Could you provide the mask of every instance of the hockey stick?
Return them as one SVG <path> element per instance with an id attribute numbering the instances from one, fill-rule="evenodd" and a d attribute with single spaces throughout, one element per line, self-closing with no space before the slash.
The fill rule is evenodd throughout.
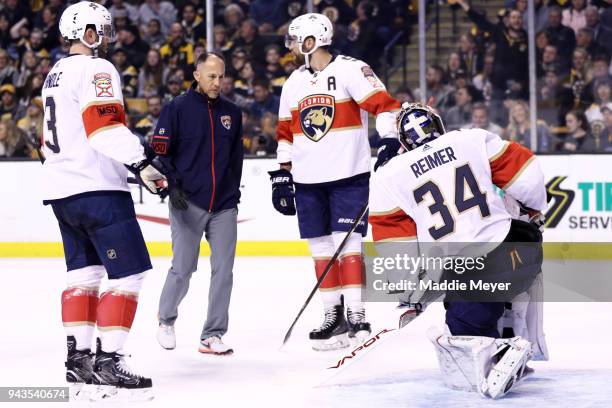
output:
<path id="1" fill-rule="evenodd" d="M 369 205 L 366 201 L 357 218 L 355 219 L 347 233 L 332 257 L 307 298 L 293 322 L 286 333 L 282 344 L 281 348 L 287 343 L 297 322 L 321 285 L 323 281 L 333 266 L 347 242 L 350 236 L 356 229 L 368 210 Z"/>

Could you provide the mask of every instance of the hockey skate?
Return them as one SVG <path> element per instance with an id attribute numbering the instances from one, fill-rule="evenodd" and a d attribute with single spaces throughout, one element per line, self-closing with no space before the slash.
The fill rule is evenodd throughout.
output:
<path id="1" fill-rule="evenodd" d="M 493 357 L 497 362 L 491 369 L 486 379 L 483 380 L 480 389 L 481 393 L 495 399 L 502 397 L 518 382 L 526 376 L 530 370 L 526 365 L 531 357 L 531 343 L 520 337 L 515 337 L 511 339 L 501 339 L 495 340 L 499 347 Z"/>
<path id="2" fill-rule="evenodd" d="M 102 352 L 100 339 L 97 339 L 97 346 L 92 379 L 92 390 L 89 397 L 91 401 L 109 400 L 118 401 L 144 401 L 153 399 L 152 386 L 152 380 L 135 374 L 131 370 L 127 365 L 122 354 L 115 352 Z"/>
<path id="3" fill-rule="evenodd" d="M 325 313 L 325 319 L 321 327 L 310 332 L 309 337 L 312 342 L 312 348 L 317 351 L 321 351 L 334 350 L 348 347 L 350 345 L 347 334 L 349 330 L 347 322 L 344 316 L 344 307 L 341 305 L 335 305 L 334 307 L 326 310 Z"/>
<path id="4" fill-rule="evenodd" d="M 360 343 L 368 339 L 371 332 L 371 328 L 370 323 L 366 322 L 365 317 L 365 309 L 363 308 L 354 311 L 348 306 L 347 311 L 348 335 L 349 339 L 353 339 Z"/>
<path id="5" fill-rule="evenodd" d="M 68 350 L 67 361 L 65 362 L 66 370 L 66 380 L 69 384 L 69 391 L 71 399 L 79 400 L 84 398 L 85 391 L 83 391 L 83 385 L 91 383 L 93 371 L 93 355 L 89 349 L 83 350 L 76 350 L 76 341 L 74 336 L 67 336 L 67 342 Z"/>

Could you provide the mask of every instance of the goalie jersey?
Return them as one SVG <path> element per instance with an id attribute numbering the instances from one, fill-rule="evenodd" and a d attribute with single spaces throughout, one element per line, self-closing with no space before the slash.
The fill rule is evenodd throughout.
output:
<path id="1" fill-rule="evenodd" d="M 347 56 L 334 55 L 330 63 L 321 71 L 316 72 L 303 66 L 293 72 L 283 87 L 280 102 L 277 135 L 278 144 L 277 155 L 279 163 L 292 163 L 292 173 L 295 183 L 314 184 L 339 180 L 370 172 L 371 153 L 368 138 L 368 113 L 376 116 L 376 127 L 380 137 L 397 137 L 396 122 L 396 113 L 401 105 L 388 94 L 384 86 L 368 65 L 363 62 Z"/>
<path id="2" fill-rule="evenodd" d="M 369 221 L 372 227 L 374 241 L 408 240 L 417 238 L 419 242 L 462 242 L 498 243 L 503 241 L 510 229 L 511 218 L 500 195 L 494 190 L 494 185 L 502 189 L 512 197 L 531 209 L 542 212 L 546 209 L 546 193 L 543 173 L 533 153 L 528 149 L 515 142 L 503 141 L 499 136 L 481 129 L 462 129 L 444 134 L 430 142 L 396 157 L 377 171 L 372 179 Z"/>
<path id="3" fill-rule="evenodd" d="M 127 180 L 128 172 L 124 165 L 138 162 L 144 159 L 144 149 L 136 136 L 127 129 L 119 74 L 111 63 L 106 60 L 90 56 L 75 54 L 59 60 L 48 74 L 43 85 L 42 96 L 44 107 L 44 118 L 42 148 L 45 158 L 42 183 L 46 200 L 60 199 L 84 192 L 108 190 L 129 191 Z"/>

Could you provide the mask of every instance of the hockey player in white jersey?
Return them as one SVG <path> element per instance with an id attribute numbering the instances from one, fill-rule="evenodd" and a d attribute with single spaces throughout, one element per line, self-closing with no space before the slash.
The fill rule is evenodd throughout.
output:
<path id="1" fill-rule="evenodd" d="M 534 224 L 512 219 L 494 186 L 498 187 L 529 211 L 533 221 L 539 220 L 546 207 L 546 193 L 543 174 L 533 152 L 517 143 L 504 141 L 498 136 L 482 129 L 463 129 L 446 133 L 440 117 L 429 107 L 421 104 L 404 104 L 397 120 L 400 143 L 407 152 L 394 158 L 379 169 L 373 178 L 370 202 L 370 222 L 375 242 L 417 240 L 411 252 L 435 245 L 439 248 L 458 250 L 482 243 L 486 250 L 483 270 L 474 276 L 465 271 L 463 278 L 467 280 L 472 276 L 504 279 L 510 276 L 520 276 L 525 278 L 515 282 L 518 293 L 530 286 L 541 267 L 541 233 Z M 531 352 L 531 343 L 520 337 L 501 339 L 497 324 L 504 312 L 504 301 L 464 298 L 447 290 L 445 299 L 447 332 L 431 331 L 430 336 L 436 348 L 445 383 L 453 388 L 469 389 L 494 398 L 502 397 L 523 374 Z M 459 278 L 462 271 L 446 270 L 442 277 Z M 421 275 L 420 280 L 437 280 L 429 274 Z"/>
<path id="2" fill-rule="evenodd" d="M 376 128 L 381 137 L 396 141 L 395 113 L 401 105 L 388 94 L 384 86 L 366 63 L 347 56 L 331 54 L 328 50 L 333 34 L 332 23 L 322 14 L 310 13 L 298 17 L 290 23 L 285 45 L 306 63 L 291 74 L 282 89 L 277 132 L 278 147 L 277 154 L 280 169 L 270 172 L 273 188 L 273 205 L 283 215 L 297 215 L 301 239 L 307 239 L 314 261 L 315 272 L 318 279 L 368 199 L 371 154 L 368 139 L 368 114 L 376 115 Z M 361 294 L 363 283 L 363 268 L 361 241 L 368 229 L 365 216 L 349 238 L 338 259 L 322 283 L 320 291 L 325 311 L 325 319 L 321 327 L 312 331 L 310 335 L 315 350 L 326 350 L 349 346 L 348 337 L 364 338 L 370 331 L 370 325 L 366 320 Z M 342 294 L 347 308 L 346 320 L 342 301 Z"/>
<path id="3" fill-rule="evenodd" d="M 62 237 L 67 267 L 67 287 L 62 294 L 62 319 L 67 335 L 68 350 L 66 380 L 73 384 L 93 383 L 93 398 L 107 398 L 112 395 L 138 393 L 149 399 L 152 380 L 135 374 L 127 366 L 121 351 L 135 316 L 139 292 L 144 278 L 151 265 L 144 239 L 135 216 L 134 207 L 127 181 L 129 168 L 149 191 L 156 194 L 165 192 L 165 178 L 148 160 L 138 138 L 127 129 L 119 74 L 112 64 L 97 55 L 105 53 L 114 36 L 111 15 L 105 7 L 92 2 L 80 2 L 67 8 L 62 15 L 59 26 L 63 39 L 70 43 L 70 54 L 55 64 L 44 82 L 42 94 L 44 109 L 43 151 L 45 158 L 42 179 L 45 203 L 51 205 L 58 221 Z M 99 335 L 94 358 L 91 352 L 94 330 L 97 325 Z M 109 278 L 107 291 L 98 296 L 101 281 L 106 274 Z"/>

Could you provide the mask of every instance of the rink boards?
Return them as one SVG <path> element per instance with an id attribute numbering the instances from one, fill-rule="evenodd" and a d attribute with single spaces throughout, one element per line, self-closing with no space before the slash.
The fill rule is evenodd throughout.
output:
<path id="1" fill-rule="evenodd" d="M 603 250 L 600 244 L 596 250 L 589 242 L 609 242 L 612 235 L 612 177 L 608 171 L 612 163 L 612 155 L 547 155 L 539 157 L 551 198 L 546 215 L 547 219 L 546 241 L 559 243 L 547 246 L 547 257 L 553 257 L 567 249 L 566 243 L 583 243 L 571 246 L 573 256 L 591 259 L 612 258 L 612 245 Z M 0 257 L 59 257 L 63 255 L 58 226 L 50 208 L 43 205 L 39 186 L 44 182 L 41 165 L 37 162 L 1 162 L 0 171 L 6 175 L 0 207 Z M 271 201 L 271 189 L 267 171 L 278 167 L 274 159 L 245 159 L 241 188 L 242 197 L 239 209 L 238 244 L 237 252 L 239 256 L 308 256 L 309 252 L 306 243 L 299 240 L 296 217 L 282 216 L 273 209 Z M 170 233 L 167 204 L 134 186 L 132 192 L 139 221 L 152 256 L 171 256 Z M 202 255 L 209 255 L 208 245 L 203 244 Z"/>

